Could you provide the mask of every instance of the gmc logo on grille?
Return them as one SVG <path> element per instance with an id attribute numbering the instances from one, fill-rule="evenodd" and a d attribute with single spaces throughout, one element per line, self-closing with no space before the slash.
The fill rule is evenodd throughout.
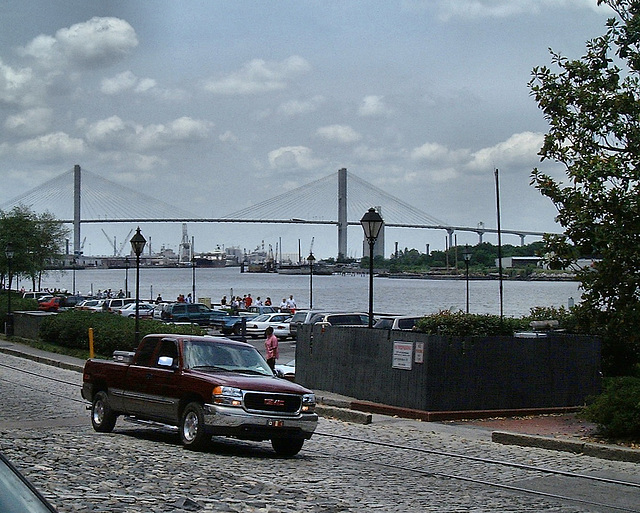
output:
<path id="1" fill-rule="evenodd" d="M 267 406 L 285 406 L 285 401 L 280 399 L 276 399 L 266 398 L 264 400 L 264 404 Z"/>

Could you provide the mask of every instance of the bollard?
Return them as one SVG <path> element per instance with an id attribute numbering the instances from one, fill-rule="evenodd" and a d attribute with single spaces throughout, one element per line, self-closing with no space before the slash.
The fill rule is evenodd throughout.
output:
<path id="1" fill-rule="evenodd" d="M 89 328 L 88 330 L 89 346 L 89 356 L 90 358 L 94 358 L 94 332 L 93 328 Z"/>

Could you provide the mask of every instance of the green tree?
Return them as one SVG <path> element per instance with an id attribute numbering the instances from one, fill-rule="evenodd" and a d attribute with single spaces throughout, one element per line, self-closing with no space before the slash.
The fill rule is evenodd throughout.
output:
<path id="1" fill-rule="evenodd" d="M 8 264 L 4 249 L 10 243 L 14 250 L 14 256 L 12 260 L 12 276 L 21 276 L 28 277 L 32 282 L 33 291 L 39 289 L 39 281 L 48 263 L 60 256 L 68 231 L 61 222 L 56 220 L 50 213 L 46 213 L 38 215 L 30 211 L 27 207 L 22 205 L 14 207 L 10 212 L 0 211 L 0 269 L 3 276 L 7 274 Z"/>
<path id="2" fill-rule="evenodd" d="M 592 255 L 598 259 L 592 267 L 578 272 L 583 287 L 582 318 L 596 329 L 602 326 L 605 371 L 614 374 L 629 373 L 639 359 L 640 349 L 640 221 L 639 189 L 640 169 L 640 2 L 625 0 L 598 0 L 598 5 L 607 4 L 617 15 L 607 21 L 605 34 L 587 42 L 585 55 L 574 61 L 551 51 L 555 72 L 545 66 L 533 69 L 530 89 L 550 126 L 539 154 L 543 160 L 553 160 L 563 165 L 567 180 L 566 184 L 534 168 L 531 183 L 555 204 L 558 212 L 557 218 L 565 234 L 546 238 L 549 260 L 563 266 L 574 261 L 578 255 Z"/>

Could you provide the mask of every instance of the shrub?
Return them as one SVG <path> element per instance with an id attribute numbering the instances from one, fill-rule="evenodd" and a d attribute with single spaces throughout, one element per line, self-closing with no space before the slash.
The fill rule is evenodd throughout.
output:
<path id="1" fill-rule="evenodd" d="M 43 341 L 65 347 L 77 349 L 87 349 L 89 345 L 88 328 L 94 328 L 94 350 L 97 355 L 109 356 L 116 350 L 124 350 L 129 351 L 134 349 L 135 331 L 135 319 L 107 313 L 70 310 L 45 318 L 40 326 L 39 336 Z M 140 339 L 149 333 L 205 334 L 204 330 L 198 326 L 192 325 L 179 325 L 167 324 L 160 321 L 142 318 L 139 322 Z"/>
<path id="2" fill-rule="evenodd" d="M 416 330 L 425 333 L 435 335 L 462 336 L 484 336 L 511 335 L 516 331 L 527 329 L 528 325 L 527 321 L 523 319 L 510 318 L 493 315 L 487 315 L 467 314 L 460 311 L 456 312 L 445 310 L 437 313 L 426 316 L 419 320 L 416 326 Z"/>
<path id="3" fill-rule="evenodd" d="M 589 404 L 582 411 L 580 416 L 589 421 L 596 423 L 604 436 L 615 438 L 640 438 L 640 378 L 627 376 L 625 377 L 606 378 L 603 393 L 596 397 L 589 399 Z"/>

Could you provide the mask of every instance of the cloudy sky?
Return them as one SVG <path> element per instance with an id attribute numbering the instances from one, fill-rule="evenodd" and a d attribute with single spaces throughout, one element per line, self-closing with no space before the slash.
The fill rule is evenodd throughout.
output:
<path id="1" fill-rule="evenodd" d="M 98 1 L 4 0 L 0 8 L 0 205 L 79 165 L 90 172 L 202 217 L 222 217 L 329 175 L 344 167 L 360 178 L 440 220 L 459 226 L 496 226 L 494 168 L 500 169 L 502 228 L 556 232 L 553 206 L 528 184 L 547 125 L 526 87 L 533 67 L 550 64 L 548 47 L 575 59 L 584 54 L 585 41 L 604 33 L 604 23 L 612 13 L 592 0 L 545 0 L 265 1 Z M 318 257 L 337 255 L 336 228 L 269 225 L 188 225 L 197 249 L 209 250 L 220 244 L 252 248 L 281 241 L 283 252 L 297 252 L 299 238 L 306 249 L 313 236 Z M 388 228 L 386 254 L 398 247 L 444 249 L 444 232 Z M 142 225 L 157 250 L 161 244 L 177 249 L 182 234 L 180 225 Z M 86 228 L 85 253 L 106 254 L 112 251 L 98 227 Z M 362 230 L 357 226 L 349 230 L 349 256 L 361 256 Z M 130 225 L 105 225 L 108 236 L 125 239 Z M 476 244 L 476 235 L 459 233 L 458 244 Z M 548 163 L 541 167 L 557 173 Z M 502 242 L 517 244 L 516 237 Z"/>

